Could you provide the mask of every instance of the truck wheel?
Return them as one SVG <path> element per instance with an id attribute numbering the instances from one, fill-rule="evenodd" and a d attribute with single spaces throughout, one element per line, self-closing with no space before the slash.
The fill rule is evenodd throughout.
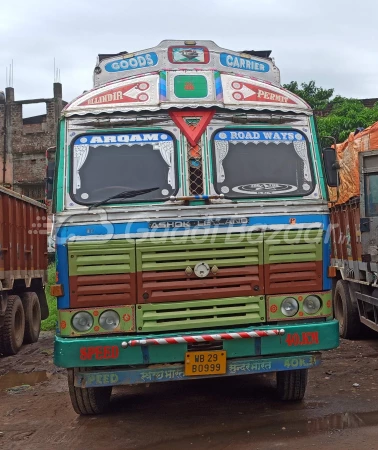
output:
<path id="1" fill-rule="evenodd" d="M 39 300 L 37 294 L 34 292 L 27 292 L 22 295 L 22 301 L 24 309 L 25 315 L 25 325 L 24 344 L 28 344 L 37 342 L 39 337 L 41 325 L 41 310 Z"/>
<path id="2" fill-rule="evenodd" d="M 308 369 L 298 369 L 300 370 L 280 371 L 276 373 L 277 384 L 277 388 L 278 394 L 280 399 L 286 401 L 299 401 L 303 399 L 305 394 L 307 384 L 308 374 Z"/>
<path id="3" fill-rule="evenodd" d="M 24 309 L 20 297 L 15 295 L 9 295 L 7 301 L 7 307 L 5 312 L 4 323 L 0 333 L 0 353 L 5 356 L 16 355 L 22 345 L 24 337 L 25 320 Z"/>
<path id="4" fill-rule="evenodd" d="M 334 305 L 335 317 L 339 322 L 339 333 L 341 338 L 348 339 L 355 339 L 360 335 L 361 325 L 357 304 L 351 299 L 349 288 L 349 283 L 344 280 L 338 280 L 336 286 L 334 296 Z"/>
<path id="5" fill-rule="evenodd" d="M 84 369 L 69 368 L 68 371 L 68 386 L 72 405 L 76 413 L 82 415 L 91 415 L 100 414 L 105 411 L 109 404 L 112 390 L 111 386 L 92 388 L 82 388 L 74 386 L 74 377 L 76 373 L 80 371 L 82 372 L 86 370 Z"/>

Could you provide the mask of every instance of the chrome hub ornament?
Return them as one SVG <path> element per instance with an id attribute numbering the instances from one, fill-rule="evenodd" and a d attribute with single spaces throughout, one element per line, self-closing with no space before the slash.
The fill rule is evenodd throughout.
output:
<path id="1" fill-rule="evenodd" d="M 199 262 L 201 263 L 197 263 L 194 268 L 194 272 L 197 277 L 202 278 L 206 277 L 209 273 L 210 272 L 210 268 L 208 264 L 204 262 Z"/>

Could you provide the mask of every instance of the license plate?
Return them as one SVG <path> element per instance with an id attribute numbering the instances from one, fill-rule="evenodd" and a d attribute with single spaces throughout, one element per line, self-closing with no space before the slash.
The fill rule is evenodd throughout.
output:
<path id="1" fill-rule="evenodd" d="M 190 352 L 186 352 L 185 359 L 185 375 L 188 376 L 215 375 L 221 374 L 225 374 L 227 369 L 226 364 L 226 352 L 221 350 L 215 351 L 206 351 Z"/>

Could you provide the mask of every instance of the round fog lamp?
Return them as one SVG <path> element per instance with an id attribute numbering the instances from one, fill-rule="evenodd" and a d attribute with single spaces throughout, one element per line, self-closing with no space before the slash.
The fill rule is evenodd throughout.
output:
<path id="1" fill-rule="evenodd" d="M 299 305 L 296 299 L 292 297 L 288 297 L 283 300 L 283 301 L 281 305 L 281 312 L 286 316 L 291 317 L 298 313 L 299 307 Z"/>
<path id="2" fill-rule="evenodd" d="M 312 295 L 308 295 L 305 299 L 303 303 L 303 309 L 305 313 L 310 315 L 313 314 L 317 313 L 320 309 L 322 305 L 321 306 L 321 301 L 319 297 Z"/>
<path id="3" fill-rule="evenodd" d="M 120 320 L 118 313 L 112 310 L 107 310 L 102 313 L 99 318 L 99 323 L 102 328 L 106 330 L 113 330 L 119 326 Z"/>
<path id="4" fill-rule="evenodd" d="M 94 322 L 93 317 L 89 313 L 85 311 L 83 311 L 76 313 L 72 318 L 72 325 L 75 330 L 80 332 L 84 332 L 90 330 L 92 327 Z"/>

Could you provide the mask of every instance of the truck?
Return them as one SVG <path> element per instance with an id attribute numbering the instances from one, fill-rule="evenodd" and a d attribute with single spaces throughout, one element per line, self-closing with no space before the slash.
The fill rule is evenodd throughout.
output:
<path id="1" fill-rule="evenodd" d="M 74 410 L 80 415 L 101 414 L 109 405 L 113 386 L 266 373 L 275 373 L 279 398 L 299 402 L 305 395 L 308 370 L 320 364 L 321 352 L 339 346 L 338 324 L 333 315 L 331 296 L 332 280 L 328 274 L 330 258 L 328 197 L 326 175 L 333 185 L 334 168 L 324 165 L 311 108 L 300 98 L 281 87 L 279 71 L 268 51 L 233 51 L 221 48 L 211 41 L 166 40 L 150 50 L 99 55 L 94 71 L 94 87 L 65 106 L 60 123 L 53 184 L 57 280 L 50 292 L 57 297 L 58 319 L 54 356 L 56 366 L 67 368 L 69 392 Z"/>
<path id="2" fill-rule="evenodd" d="M 37 342 L 40 334 L 41 321 L 49 316 L 49 311 L 44 288 L 47 281 L 47 247 L 46 226 L 47 218 L 46 209 L 44 205 L 32 199 L 0 186 L 0 355 L 7 356 L 14 355 L 18 352 L 22 345 Z"/>
<path id="3" fill-rule="evenodd" d="M 330 154 L 330 164 L 335 161 L 334 165 L 338 173 L 339 180 L 336 188 L 330 188 L 331 212 L 331 225 L 332 257 L 329 273 L 332 278 L 332 287 L 335 316 L 339 320 L 340 336 L 347 339 L 354 339 L 361 336 L 367 328 L 378 331 L 378 237 L 377 233 L 378 199 L 378 122 L 365 129 L 359 129 L 352 133 L 345 142 L 336 145 L 332 155 L 332 150 L 327 150 Z"/>

